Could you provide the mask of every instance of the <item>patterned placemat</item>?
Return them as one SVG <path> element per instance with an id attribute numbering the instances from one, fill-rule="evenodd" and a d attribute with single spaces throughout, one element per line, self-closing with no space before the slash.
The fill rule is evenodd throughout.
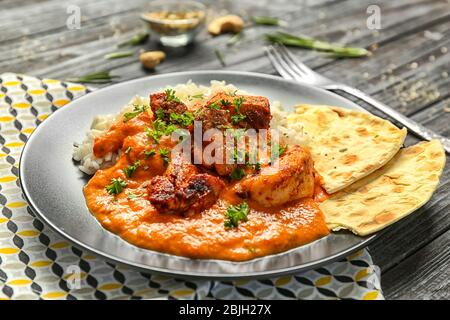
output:
<path id="1" fill-rule="evenodd" d="M 314 270 L 296 275 L 263 280 L 241 281 L 187 281 L 166 277 L 141 273 L 131 268 L 106 262 L 101 258 L 85 252 L 73 246 L 51 230 L 33 215 L 23 198 L 18 179 L 18 166 L 20 154 L 27 139 L 34 129 L 53 112 L 62 107 L 73 99 L 85 94 L 87 90 L 85 86 L 51 79 L 39 79 L 24 75 L 5 73 L 0 76 L 0 222 L 0 299 L 176 299 L 243 299 L 248 298 L 271 299 L 383 299 L 378 268 L 374 265 L 367 250 L 360 251 L 342 260 Z"/>

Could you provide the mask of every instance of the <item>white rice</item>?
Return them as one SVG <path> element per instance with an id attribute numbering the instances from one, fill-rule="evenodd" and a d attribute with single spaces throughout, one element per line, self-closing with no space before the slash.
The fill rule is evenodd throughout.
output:
<path id="1" fill-rule="evenodd" d="M 108 153 L 104 158 L 98 158 L 93 155 L 93 147 L 95 138 L 104 134 L 119 117 L 122 117 L 123 113 L 131 111 L 135 105 L 149 105 L 149 99 L 139 96 L 135 96 L 118 114 L 99 115 L 94 118 L 90 129 L 81 143 L 75 143 L 72 156 L 74 160 L 80 162 L 79 169 L 86 174 L 92 175 L 99 169 L 110 166 L 116 162 L 121 153 Z M 225 92 L 232 94 L 248 95 L 248 93 L 222 81 L 212 80 L 209 86 L 198 85 L 191 81 L 184 84 L 178 84 L 171 88 L 176 92 L 176 96 L 186 104 L 189 109 L 199 102 L 205 101 L 218 92 Z M 287 144 L 307 145 L 308 141 L 303 134 L 303 126 L 299 123 L 288 123 L 288 112 L 284 111 L 283 107 L 279 101 L 274 101 L 271 105 L 272 120 L 271 121 L 271 128 L 279 131 L 281 142 Z"/>

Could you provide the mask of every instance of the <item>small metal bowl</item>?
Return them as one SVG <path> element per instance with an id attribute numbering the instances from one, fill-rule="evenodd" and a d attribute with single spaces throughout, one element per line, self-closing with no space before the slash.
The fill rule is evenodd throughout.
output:
<path id="1" fill-rule="evenodd" d="M 161 43 L 166 46 L 175 47 L 184 46 L 192 42 L 205 22 L 206 10 L 205 5 L 199 2 L 191 1 L 163 0 L 151 2 L 145 9 L 145 12 L 140 16 L 143 21 L 145 21 L 152 33 L 156 35 Z"/>

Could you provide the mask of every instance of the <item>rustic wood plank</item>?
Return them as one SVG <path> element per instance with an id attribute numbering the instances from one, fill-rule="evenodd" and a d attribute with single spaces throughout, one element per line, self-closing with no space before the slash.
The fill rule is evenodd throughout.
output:
<path id="1" fill-rule="evenodd" d="M 404 260 L 401 264 L 391 271 L 383 274 L 382 281 L 382 285 L 384 289 L 384 293 L 387 299 L 425 299 L 448 300 L 450 297 L 450 251 L 448 245 L 450 242 L 450 230 L 419 251 Z"/>

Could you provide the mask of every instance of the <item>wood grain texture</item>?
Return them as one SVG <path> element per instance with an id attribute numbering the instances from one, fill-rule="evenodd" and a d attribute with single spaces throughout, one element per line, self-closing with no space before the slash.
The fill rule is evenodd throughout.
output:
<path id="1" fill-rule="evenodd" d="M 280 0 L 247 1 L 231 0 L 205 0 L 213 12 L 231 12 L 239 14 L 248 20 L 251 15 L 275 16 L 287 22 L 285 31 L 313 36 L 322 39 L 369 48 L 373 53 L 370 57 L 358 59 L 333 59 L 322 53 L 300 49 L 291 49 L 296 56 L 311 67 L 331 78 L 355 86 L 445 136 L 450 136 L 450 3 L 445 0 L 363 0 L 359 1 L 345 0 L 296 1 Z M 164 49 L 168 57 L 154 72 L 143 69 L 135 57 L 115 60 L 104 60 L 104 54 L 117 50 L 118 43 L 145 29 L 138 16 L 147 0 L 124 1 L 120 0 L 74 0 L 69 3 L 80 6 L 82 17 L 81 30 L 70 30 L 66 27 L 67 3 L 55 0 L 0 0 L 0 72 L 19 72 L 41 77 L 64 79 L 94 71 L 108 69 L 122 81 L 148 75 L 178 71 L 208 69 L 241 70 L 277 74 L 263 53 L 264 34 L 278 29 L 266 26 L 249 26 L 244 30 L 242 40 L 232 47 L 226 45 L 229 35 L 212 38 L 204 30 L 198 37 L 196 43 L 181 49 L 162 48 L 154 39 L 131 49 L 138 50 Z M 375 262 L 382 269 L 382 285 L 387 298 L 396 299 L 410 299 L 449 298 L 449 285 L 450 167 L 447 165 L 438 189 L 429 203 L 423 208 L 389 228 L 369 247 Z M 366 27 L 367 7 L 376 3 L 381 9 L 382 30 L 370 30 Z M 223 68 L 213 52 L 217 49 L 223 53 L 227 65 Z M 411 145 L 419 140 L 409 135 L 405 145 Z M 427 31 L 440 35 L 439 39 L 426 36 Z M 369 105 L 359 103 L 374 112 Z"/>

